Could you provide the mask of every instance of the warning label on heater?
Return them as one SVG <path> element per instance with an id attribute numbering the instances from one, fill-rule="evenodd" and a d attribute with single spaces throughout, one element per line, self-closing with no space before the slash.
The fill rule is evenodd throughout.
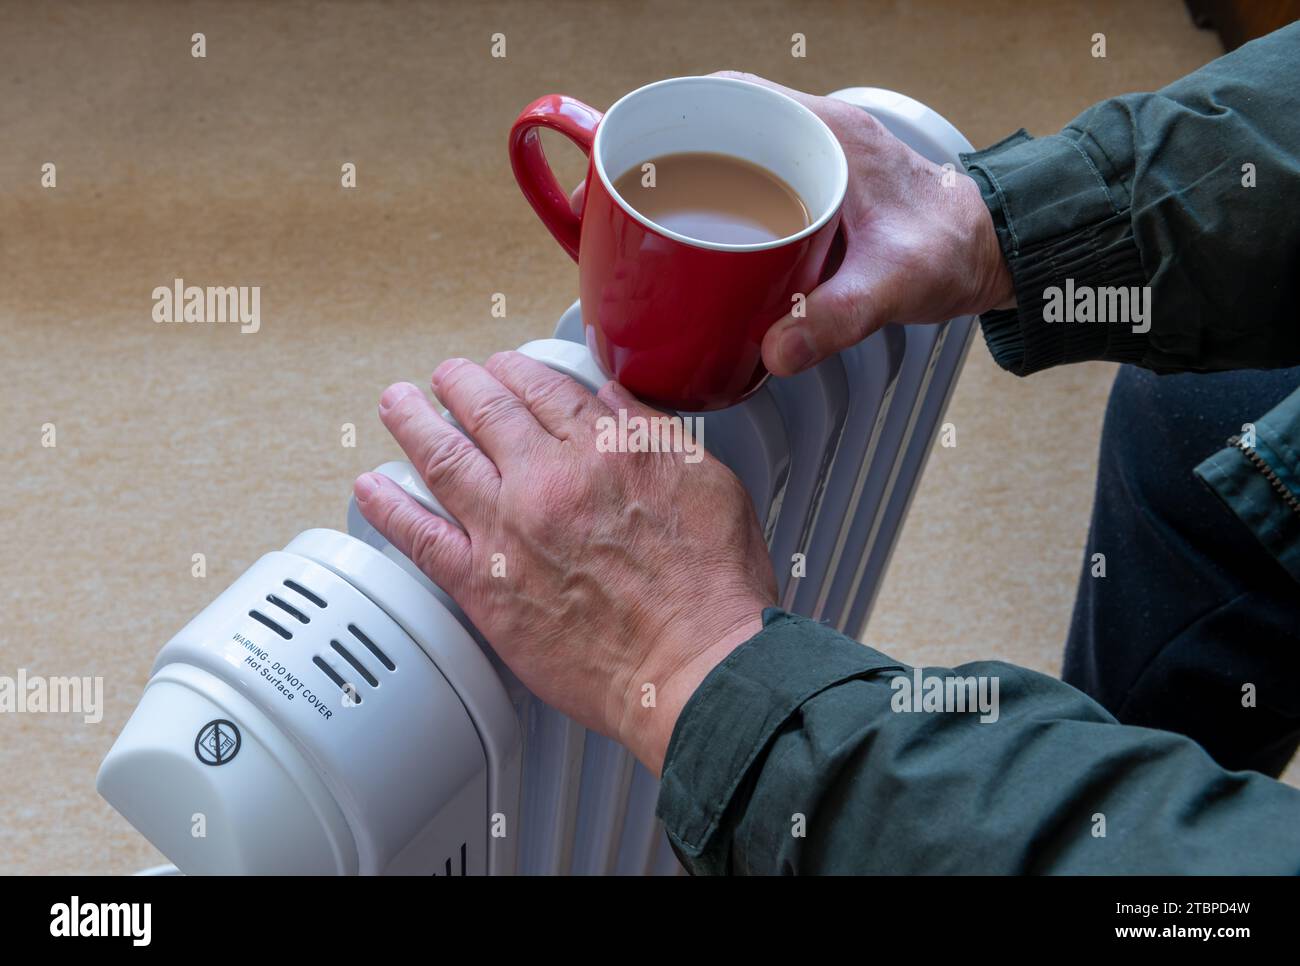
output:
<path id="1" fill-rule="evenodd" d="M 275 659 L 270 652 L 237 632 L 232 638 L 247 650 L 243 663 L 285 700 L 291 702 L 301 698 L 324 720 L 331 720 L 334 713 L 324 698 L 317 694 L 283 663 Z"/>

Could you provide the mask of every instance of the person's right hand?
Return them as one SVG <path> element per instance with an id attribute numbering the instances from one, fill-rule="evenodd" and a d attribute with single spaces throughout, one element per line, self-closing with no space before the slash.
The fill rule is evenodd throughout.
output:
<path id="1" fill-rule="evenodd" d="M 828 125 L 843 147 L 848 163 L 848 187 L 842 210 L 842 231 L 846 245 L 842 263 L 832 276 L 807 295 L 802 318 L 788 315 L 771 326 L 763 341 L 763 362 L 775 375 L 792 375 L 862 340 L 887 323 L 934 323 L 1015 303 L 1010 271 L 999 247 L 991 216 L 974 181 L 961 170 L 946 170 L 913 151 L 864 110 L 840 100 L 797 92 L 750 74 L 722 70 L 719 74 L 776 89 L 811 109 Z M 582 187 L 571 197 L 575 211 L 582 209 Z"/>

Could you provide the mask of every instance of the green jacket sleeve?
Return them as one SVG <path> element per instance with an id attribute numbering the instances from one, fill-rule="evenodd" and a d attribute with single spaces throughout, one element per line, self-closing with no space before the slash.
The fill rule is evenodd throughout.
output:
<path id="1" fill-rule="evenodd" d="M 1300 873 L 1300 791 L 1252 772 L 1224 772 L 1194 741 L 1174 734 L 1120 725 L 1093 700 L 1054 678 L 1003 663 L 985 662 L 949 669 L 914 669 L 809 620 L 772 609 L 764 614 L 765 628 L 713 670 L 687 704 L 670 739 L 658 807 L 678 856 L 693 873 Z M 943 694 L 968 695 L 964 711 L 952 700 L 929 706 L 936 679 Z"/>
<path id="2" fill-rule="evenodd" d="M 999 365 L 1022 376 L 1061 363 L 1099 359 L 1134 363 L 1161 372 L 1283 367 L 1300 364 L 1300 85 L 1300 26 L 1299 22 L 1246 45 L 1157 92 L 1125 95 L 1092 106 L 1057 134 L 1033 140 L 1023 130 L 988 149 L 962 157 L 991 212 L 1015 284 L 1017 308 L 987 313 L 981 321 L 988 345 Z M 1149 311 L 1139 319 L 1144 298 L 1149 290 Z"/>

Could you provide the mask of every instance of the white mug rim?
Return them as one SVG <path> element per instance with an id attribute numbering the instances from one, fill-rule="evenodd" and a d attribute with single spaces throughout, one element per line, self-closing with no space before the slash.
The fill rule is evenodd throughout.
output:
<path id="1" fill-rule="evenodd" d="M 601 117 L 592 148 L 593 164 L 605 190 L 620 208 L 639 223 L 655 232 L 682 244 L 693 247 L 726 252 L 756 252 L 784 247 L 814 234 L 826 225 L 839 211 L 847 191 L 848 169 L 842 146 L 825 122 L 807 107 L 785 94 L 764 85 L 736 78 L 701 75 L 693 75 L 664 79 L 638 88 L 622 96 Z M 685 235 L 667 228 L 642 215 L 617 192 L 604 166 L 603 160 L 602 137 L 607 126 L 604 121 L 624 103 L 649 91 L 668 86 L 700 82 L 761 90 L 788 103 L 811 119 L 834 147 L 836 166 L 833 200 L 817 218 L 799 232 L 769 241 L 741 244 L 714 242 Z"/>

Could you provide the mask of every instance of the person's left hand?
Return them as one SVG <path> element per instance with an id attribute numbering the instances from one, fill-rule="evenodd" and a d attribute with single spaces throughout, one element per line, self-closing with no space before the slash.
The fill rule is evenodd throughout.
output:
<path id="1" fill-rule="evenodd" d="M 686 462 L 683 453 L 600 452 L 596 446 L 600 417 L 663 417 L 610 381 L 594 396 L 572 380 L 517 352 L 495 354 L 484 368 L 459 358 L 442 363 L 432 376 L 433 389 L 473 440 L 448 422 L 418 388 L 405 382 L 387 388 L 380 402 L 380 418 L 459 526 L 429 513 L 386 476 L 365 473 L 354 487 L 363 516 L 453 597 L 523 683 L 547 703 L 625 745 L 657 775 L 683 704 L 713 667 L 761 628 L 761 610 L 775 600 L 775 579 L 765 544 L 748 496 L 731 471 L 706 453 L 699 462 Z"/>

